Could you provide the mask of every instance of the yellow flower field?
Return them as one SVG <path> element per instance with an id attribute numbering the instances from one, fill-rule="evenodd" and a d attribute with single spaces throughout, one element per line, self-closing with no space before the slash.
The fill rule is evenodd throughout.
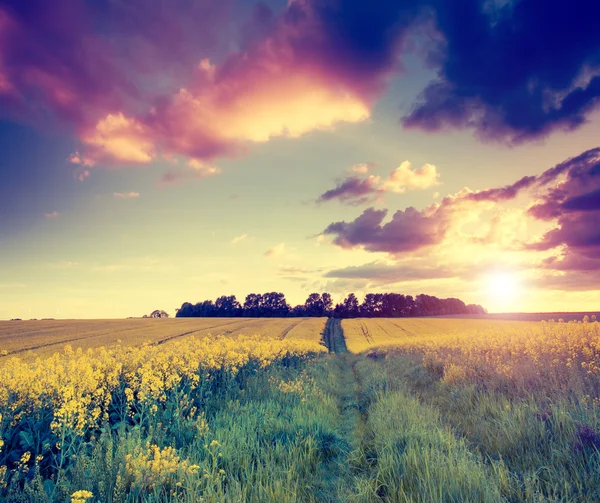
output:
<path id="1" fill-rule="evenodd" d="M 13 477 L 41 467 L 47 472 L 60 473 L 81 450 L 93 432 L 104 425 L 145 425 L 160 410 L 175 407 L 179 417 L 195 418 L 199 404 L 219 390 L 242 385 L 249 375 L 262 371 L 273 364 L 294 365 L 310 357 L 327 351 L 325 347 L 314 341 L 291 337 L 239 336 L 207 336 L 201 339 L 190 337 L 162 345 L 145 344 L 138 347 L 117 346 L 74 351 L 70 346 L 50 357 L 29 362 L 9 357 L 0 368 L 0 461 L 0 474 L 3 479 L 12 472 Z M 169 472 L 161 463 L 174 463 L 179 459 L 173 449 L 162 451 L 154 447 L 138 459 L 128 457 L 127 464 L 133 476 L 132 483 L 146 485 L 146 471 L 159 470 L 165 478 Z M 78 501 L 85 500 L 80 493 L 71 498 Z"/>
<path id="2" fill-rule="evenodd" d="M 541 389 L 568 389 L 575 393 L 597 393 L 600 380 L 600 323 L 588 318 L 581 322 L 572 321 L 567 323 L 560 321 L 534 322 L 446 319 L 360 319 L 344 320 L 342 324 L 349 350 L 355 353 L 406 353 L 422 356 L 424 367 L 448 381 L 485 381 L 487 386 L 513 384 Z"/>

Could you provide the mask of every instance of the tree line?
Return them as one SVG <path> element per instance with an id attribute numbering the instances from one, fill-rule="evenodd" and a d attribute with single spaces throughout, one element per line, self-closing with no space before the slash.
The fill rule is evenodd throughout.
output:
<path id="1" fill-rule="evenodd" d="M 483 314 L 487 312 L 482 306 L 474 304 L 466 305 L 462 300 L 455 298 L 442 299 L 424 294 L 414 296 L 395 293 L 368 293 L 361 304 L 354 293 L 349 294 L 344 300 L 334 306 L 330 293 L 311 293 L 304 303 L 293 307 L 288 304 L 283 293 L 274 292 L 260 294 L 252 293 L 247 295 L 242 305 L 234 295 L 218 297 L 215 301 L 207 300 L 193 304 L 186 301 L 177 311 L 176 317 L 327 317 L 344 318 L 367 317 L 401 317 L 470 314 Z"/>

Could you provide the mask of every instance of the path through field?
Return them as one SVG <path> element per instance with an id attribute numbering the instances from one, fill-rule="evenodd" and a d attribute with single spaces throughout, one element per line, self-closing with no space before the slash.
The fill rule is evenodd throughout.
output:
<path id="1" fill-rule="evenodd" d="M 369 441 L 366 424 L 368 408 L 362 386 L 360 376 L 356 369 L 356 363 L 360 357 L 349 352 L 346 343 L 340 319 L 329 319 L 325 328 L 324 339 L 330 353 L 335 354 L 334 364 L 335 388 L 338 402 L 339 418 L 337 422 L 343 448 L 338 457 L 333 459 L 324 469 L 323 479 L 325 484 L 320 494 L 320 501 L 331 503 L 347 501 L 355 501 L 357 482 L 362 478 L 368 477 L 374 462 L 369 445 Z"/>

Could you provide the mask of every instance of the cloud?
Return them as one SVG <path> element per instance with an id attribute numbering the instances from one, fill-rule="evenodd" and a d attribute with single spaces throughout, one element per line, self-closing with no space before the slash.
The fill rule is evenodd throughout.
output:
<path id="1" fill-rule="evenodd" d="M 348 170 L 351 173 L 364 175 L 370 172 L 376 164 L 377 163 L 371 162 L 368 162 L 364 163 L 360 163 L 352 165 Z"/>
<path id="2" fill-rule="evenodd" d="M 91 170 L 79 168 L 75 170 L 73 174 L 75 179 L 80 180 L 78 181 L 83 182 L 87 177 L 88 179 L 91 175 Z"/>
<path id="3" fill-rule="evenodd" d="M 439 278 L 451 278 L 459 275 L 457 269 L 445 266 L 435 265 L 411 264 L 395 263 L 391 264 L 386 262 L 376 261 L 359 266 L 353 266 L 340 269 L 331 270 L 324 274 L 324 278 L 364 279 L 377 284 L 387 284 Z"/>
<path id="4" fill-rule="evenodd" d="M 26 8 L 18 1 L 0 9 L 0 20 L 3 35 L 0 39 L 0 102 L 11 115 L 30 121 L 60 122 L 75 130 L 82 144 L 71 160 L 88 166 L 145 164 L 172 154 L 207 161 L 245 152 L 249 144 L 265 142 L 274 137 L 295 138 L 313 130 L 329 130 L 341 122 L 358 122 L 368 118 L 374 101 L 381 95 L 392 75 L 402 69 L 398 59 L 411 22 L 421 9 L 415 1 L 401 7 L 389 1 L 367 12 L 349 2 L 326 3 L 310 0 L 292 1 L 277 14 L 264 4 L 257 4 L 250 20 L 231 18 L 230 1 L 208 0 L 189 6 L 186 0 L 148 4 L 142 1 L 110 2 L 97 8 L 82 0 L 65 0 L 52 9 L 40 0 Z M 238 36 L 229 27 L 242 27 Z M 223 58 L 225 42 L 231 50 Z M 46 19 L 55 19 L 51 27 Z M 221 34 L 230 40 L 219 40 Z"/>
<path id="5" fill-rule="evenodd" d="M 246 233 L 240 235 L 235 237 L 231 240 L 231 244 L 235 245 L 248 238 L 248 234 Z"/>
<path id="6" fill-rule="evenodd" d="M 600 147 L 587 151 L 548 170 L 538 177 L 541 183 L 548 185 L 561 177 L 561 181 L 550 186 L 528 210 L 529 214 L 539 220 L 553 222 L 554 226 L 539 239 L 526 245 L 530 250 L 546 250 L 559 249 L 560 255 L 547 259 L 543 265 L 549 269 L 565 271 L 583 271 L 600 270 Z"/>
<path id="7" fill-rule="evenodd" d="M 80 139 L 85 146 L 85 155 L 83 162 L 90 166 L 100 163 L 109 164 L 117 163 L 130 164 L 146 164 L 156 159 L 156 147 L 152 130 L 136 118 L 126 116 L 122 113 L 108 115 L 97 122 L 94 127 L 83 133 Z"/>
<path id="8" fill-rule="evenodd" d="M 589 288 L 600 273 L 600 146 L 568 159 L 537 175 L 526 176 L 506 186 L 476 191 L 467 188 L 421 210 L 410 207 L 396 212 L 386 221 L 388 210 L 369 208 L 354 220 L 331 223 L 321 235 L 333 237 L 333 244 L 346 249 L 361 248 L 368 252 L 383 252 L 397 258 L 403 256 L 402 263 L 375 262 L 361 266 L 330 271 L 325 277 L 363 279 L 369 281 L 399 281 L 413 278 L 426 279 L 428 274 L 442 278 L 456 273 L 462 277 L 478 263 L 485 269 L 484 259 L 490 264 L 514 260 L 518 267 L 533 270 L 538 276 L 535 284 L 572 291 L 577 282 L 573 278 L 581 278 L 582 288 Z M 519 207 L 505 205 L 521 196 L 530 200 Z M 430 263 L 411 263 L 418 249 L 420 257 L 429 257 Z"/>
<path id="9" fill-rule="evenodd" d="M 374 195 L 375 196 L 383 191 L 376 186 L 380 183 L 380 177 L 376 176 L 370 176 L 364 180 L 354 176 L 351 176 L 339 182 L 336 187 L 325 192 L 318 198 L 317 203 L 326 202 L 335 199 L 345 202 L 352 205 L 359 205 L 372 200 Z"/>
<path id="10" fill-rule="evenodd" d="M 382 184 L 382 190 L 388 192 L 403 193 L 409 190 L 426 189 L 439 184 L 439 175 L 436 166 L 427 163 L 420 168 L 413 169 L 410 161 L 404 161 L 399 167 L 392 171 L 386 180 Z"/>
<path id="11" fill-rule="evenodd" d="M 46 213 L 44 215 L 46 219 L 55 219 L 59 217 L 60 213 L 57 211 L 54 211 Z"/>
<path id="12" fill-rule="evenodd" d="M 593 0 L 579 2 L 573 6 L 555 4 L 551 9 L 544 0 L 523 0 L 518 2 L 434 2 L 436 32 L 428 56 L 431 65 L 438 68 L 438 77 L 425 88 L 410 113 L 403 118 L 403 126 L 435 131 L 445 128 L 472 128 L 483 138 L 517 143 L 545 136 L 555 130 L 574 130 L 586 122 L 586 118 L 600 103 L 600 75 L 598 63 L 600 36 L 594 22 L 600 15 L 600 6 Z"/>
<path id="13" fill-rule="evenodd" d="M 114 197 L 124 199 L 130 199 L 139 198 L 140 194 L 136 192 L 130 192 L 126 193 L 120 192 L 114 192 L 113 195 Z"/>
<path id="14" fill-rule="evenodd" d="M 535 176 L 526 176 L 512 184 L 497 188 L 488 189 L 470 193 L 465 197 L 472 201 L 491 201 L 496 202 L 514 199 L 521 191 L 534 185 L 539 179 Z"/>
<path id="15" fill-rule="evenodd" d="M 265 252 L 264 256 L 270 258 L 281 256 L 284 251 L 285 247 L 285 243 L 280 243 L 270 248 Z"/>
<path id="16" fill-rule="evenodd" d="M 412 207 L 397 211 L 389 222 L 383 223 L 388 211 L 369 208 L 353 221 L 349 222 L 344 221 L 332 223 L 324 230 L 322 234 L 335 236 L 333 242 L 340 247 L 348 249 L 360 246 L 368 251 L 377 252 L 398 253 L 412 251 L 442 242 L 450 223 L 451 219 L 447 206 L 432 205 L 424 210 L 420 211 Z"/>
<path id="17" fill-rule="evenodd" d="M 227 0 L 152 2 L 103 2 L 101 7 L 82 0 L 62 0 L 58 2 L 6 0 L 0 8 L 0 108 L 8 117 L 48 128 L 62 127 L 77 134 L 80 144 L 71 160 L 79 166 L 140 165 L 176 156 L 212 163 L 216 158 L 241 156 L 253 145 L 278 137 L 295 138 L 316 130 L 330 130 L 340 123 L 355 123 L 365 120 L 393 77 L 403 72 L 402 55 L 414 49 L 414 33 L 420 33 L 418 53 L 424 56 L 426 64 L 438 73 L 403 120 L 404 126 L 435 130 L 446 127 L 475 129 L 480 136 L 515 143 L 541 137 L 557 129 L 572 130 L 582 125 L 600 102 L 600 75 L 598 65 L 600 38 L 594 22 L 600 14 L 597 2 L 585 0 L 572 7 L 549 8 L 543 0 L 524 0 L 502 4 L 480 0 L 459 4 L 434 0 L 383 1 L 368 9 L 362 2 L 341 1 L 293 0 L 276 12 L 259 2 L 248 20 Z M 166 173 L 164 182 L 174 181 L 179 175 Z M 353 174 L 366 174 L 364 166 Z M 411 186 L 399 184 L 399 191 Z"/>
<path id="18" fill-rule="evenodd" d="M 326 202 L 335 199 L 347 204 L 355 206 L 375 201 L 381 194 L 388 192 L 397 193 L 403 193 L 410 190 L 426 189 L 439 184 L 439 176 L 436 166 L 427 164 L 418 169 L 413 169 L 409 161 L 403 161 L 399 167 L 390 172 L 389 176 L 383 180 L 378 176 L 371 175 L 362 179 L 357 176 L 351 176 L 338 182 L 336 187 L 325 192 L 317 199 L 318 203 Z"/>
<path id="19" fill-rule="evenodd" d="M 175 170 L 170 170 L 163 174 L 159 182 L 164 185 L 175 183 L 181 180 L 190 179 L 200 179 L 212 176 L 220 173 L 219 168 L 210 165 L 198 159 L 193 158 L 186 161 L 186 166 L 191 169 Z"/>

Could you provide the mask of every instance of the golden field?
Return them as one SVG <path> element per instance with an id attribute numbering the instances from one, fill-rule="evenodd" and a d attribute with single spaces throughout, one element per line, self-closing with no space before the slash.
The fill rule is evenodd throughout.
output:
<path id="1" fill-rule="evenodd" d="M 118 344 L 125 346 L 138 346 L 144 343 L 161 344 L 191 336 L 201 338 L 211 334 L 234 336 L 241 335 L 267 336 L 277 338 L 298 338 L 319 341 L 325 324 L 326 318 L 274 318 L 270 319 L 236 318 L 187 318 L 149 319 L 103 320 L 48 320 L 0 321 L 0 356 L 17 356 L 22 359 L 31 361 L 38 357 L 50 356 L 68 344 L 75 349 L 81 349 L 108 347 Z"/>

